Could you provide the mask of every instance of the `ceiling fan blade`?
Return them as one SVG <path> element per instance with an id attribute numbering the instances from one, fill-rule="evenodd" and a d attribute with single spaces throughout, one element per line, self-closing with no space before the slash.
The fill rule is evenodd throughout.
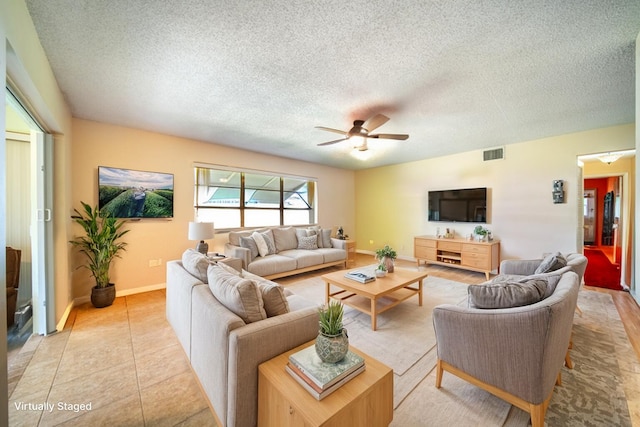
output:
<path id="1" fill-rule="evenodd" d="M 331 132 L 338 133 L 344 135 L 348 134 L 347 133 L 346 131 L 321 126 L 317 126 L 314 128 L 318 129 Z"/>
<path id="2" fill-rule="evenodd" d="M 363 127 L 369 131 L 370 132 L 386 123 L 389 119 L 389 118 L 382 114 L 377 114 L 369 119 Z"/>
<path id="3" fill-rule="evenodd" d="M 316 145 L 321 146 L 325 146 L 337 143 L 343 141 L 347 140 L 349 138 L 343 138 L 335 140 L 334 140 L 318 144 Z"/>
<path id="4" fill-rule="evenodd" d="M 386 139 L 401 140 L 405 140 L 409 138 L 409 135 L 405 134 L 373 134 L 375 135 L 370 135 L 367 137 L 372 138 Z"/>

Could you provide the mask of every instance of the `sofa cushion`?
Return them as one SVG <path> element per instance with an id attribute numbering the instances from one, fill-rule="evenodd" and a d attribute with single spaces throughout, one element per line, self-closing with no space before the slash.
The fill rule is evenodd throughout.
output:
<path id="1" fill-rule="evenodd" d="M 312 250 L 295 249 L 282 252 L 280 255 L 294 260 L 296 264 L 296 268 L 298 269 L 310 267 L 322 264 L 324 262 L 324 258 L 322 254 L 320 249 Z"/>
<path id="2" fill-rule="evenodd" d="M 241 247 L 248 249 L 249 249 L 250 253 L 250 258 L 252 262 L 259 254 L 259 250 L 255 240 L 250 236 L 246 237 L 239 237 L 239 242 Z"/>
<path id="3" fill-rule="evenodd" d="M 312 236 L 298 237 L 298 244 L 297 249 L 312 250 L 318 249 L 318 240 L 316 235 L 310 235 Z"/>
<path id="4" fill-rule="evenodd" d="M 544 278 L 538 278 L 536 279 L 528 279 L 522 282 L 512 281 L 506 282 L 490 283 L 486 285 L 472 285 L 468 286 L 469 303 L 472 307 L 483 309 L 495 309 L 516 307 L 533 304 L 542 300 L 545 294 L 548 281 Z"/>
<path id="5" fill-rule="evenodd" d="M 208 269 L 209 286 L 213 295 L 221 303 L 229 310 L 241 318 L 246 323 L 250 323 L 265 319 L 267 318 L 261 293 L 257 285 L 252 281 L 228 272 L 216 264 L 211 264 Z"/>
<path id="6" fill-rule="evenodd" d="M 287 313 L 290 311 L 287 299 L 287 293 L 284 287 L 276 283 L 256 275 L 244 269 L 241 277 L 254 281 L 261 291 L 265 311 L 268 317 L 274 316 Z"/>
<path id="7" fill-rule="evenodd" d="M 323 248 L 332 248 L 331 235 L 331 229 L 322 229 L 319 235 L 321 237 L 322 245 Z"/>
<path id="8" fill-rule="evenodd" d="M 293 227 L 288 227 L 284 228 L 276 228 L 272 229 L 273 236 L 276 249 L 276 252 L 280 252 L 285 250 L 297 248 L 297 244 L 296 231 Z"/>
<path id="9" fill-rule="evenodd" d="M 536 269 L 534 274 L 538 274 L 551 272 L 559 269 L 566 266 L 567 262 L 564 256 L 559 252 L 555 252 L 555 253 L 547 255 Z"/>
<path id="10" fill-rule="evenodd" d="M 254 240 L 258 250 L 260 256 L 264 257 L 268 255 L 269 253 L 269 247 L 267 244 L 263 235 L 257 232 L 254 232 L 250 237 Z"/>
<path id="11" fill-rule="evenodd" d="M 280 255 L 279 253 L 274 255 L 270 255 L 266 257 L 258 257 L 245 268 L 249 271 L 259 276 L 267 276 L 287 271 L 295 270 L 297 265 L 296 260 L 292 258 Z"/>
<path id="12" fill-rule="evenodd" d="M 267 317 L 271 317 L 287 313 L 289 312 L 289 305 L 283 287 L 273 282 L 266 280 L 256 280 L 255 282 L 261 292 L 265 310 Z"/>
<path id="13" fill-rule="evenodd" d="M 345 250 L 333 248 L 329 247 L 329 248 L 325 247 L 317 250 L 316 252 L 322 254 L 324 263 L 334 262 L 344 260 L 346 259 L 346 252 Z"/>
<path id="14" fill-rule="evenodd" d="M 192 275 L 204 283 L 208 283 L 207 271 L 209 266 L 209 261 L 205 255 L 192 248 L 185 250 L 182 256 L 182 263 L 185 269 Z"/>

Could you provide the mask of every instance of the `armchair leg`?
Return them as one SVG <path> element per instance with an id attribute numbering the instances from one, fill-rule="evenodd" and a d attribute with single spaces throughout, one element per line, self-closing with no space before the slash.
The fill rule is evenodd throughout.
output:
<path id="1" fill-rule="evenodd" d="M 571 336 L 567 352 L 565 356 L 565 365 L 566 365 L 568 369 L 573 369 L 573 363 L 570 356 L 570 350 L 573 348 L 572 335 Z"/>
<path id="2" fill-rule="evenodd" d="M 442 363 L 440 359 L 437 360 L 436 371 L 436 388 L 441 388 L 441 384 L 443 375 L 443 368 Z"/>

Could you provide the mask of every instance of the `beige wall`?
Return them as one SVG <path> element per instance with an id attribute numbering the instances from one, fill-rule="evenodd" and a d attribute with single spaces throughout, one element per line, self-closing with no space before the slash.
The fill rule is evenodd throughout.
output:
<path id="1" fill-rule="evenodd" d="M 355 234 L 355 207 L 354 172 L 231 148 L 213 144 L 78 119 L 74 119 L 73 186 L 74 206 L 78 208 L 81 200 L 91 204 L 97 203 L 97 167 L 101 165 L 174 174 L 174 220 L 145 220 L 129 222 L 127 226 L 131 231 L 126 235 L 127 249 L 122 258 L 115 261 L 112 273 L 112 277 L 120 294 L 151 287 L 163 286 L 165 279 L 165 265 L 167 260 L 178 259 L 186 248 L 195 246 L 195 242 L 187 240 L 188 222 L 194 219 L 193 201 L 194 181 L 193 164 L 197 162 L 261 170 L 318 178 L 318 189 L 319 223 L 324 226 L 344 226 L 346 233 Z M 86 271 L 79 270 L 74 273 L 73 284 L 73 294 L 76 298 L 89 295 L 91 283 Z M 227 235 L 220 234 L 210 244 L 210 250 L 222 252 Z M 163 259 L 161 267 L 148 267 L 151 259 Z"/>
<path id="2" fill-rule="evenodd" d="M 502 258 L 538 258 L 543 252 L 576 250 L 579 229 L 578 214 L 582 198 L 577 155 L 634 148 L 634 125 L 625 125 L 507 145 L 505 149 L 505 160 L 482 161 L 482 151 L 474 151 L 448 156 L 356 172 L 356 230 L 359 250 L 370 251 L 388 243 L 398 250 L 400 257 L 413 258 L 413 236 L 424 234 L 435 234 L 437 227 L 452 227 L 458 236 L 465 236 L 473 231 L 472 224 L 427 222 L 427 191 L 451 188 L 489 187 L 489 222 L 487 226 L 501 242 Z M 566 203 L 554 204 L 552 200 L 552 181 L 558 179 L 565 180 Z"/>

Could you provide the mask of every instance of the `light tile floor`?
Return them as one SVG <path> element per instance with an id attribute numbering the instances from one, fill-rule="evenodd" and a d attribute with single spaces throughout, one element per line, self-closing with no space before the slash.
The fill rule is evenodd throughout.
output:
<path id="1" fill-rule="evenodd" d="M 160 290 L 117 298 L 112 306 L 100 309 L 93 308 L 89 302 L 74 309 L 64 330 L 46 337 L 32 336 L 17 356 L 9 364 L 9 426 L 215 426 L 215 420 L 206 400 L 190 369 L 187 358 L 165 317 L 165 290 Z"/>

